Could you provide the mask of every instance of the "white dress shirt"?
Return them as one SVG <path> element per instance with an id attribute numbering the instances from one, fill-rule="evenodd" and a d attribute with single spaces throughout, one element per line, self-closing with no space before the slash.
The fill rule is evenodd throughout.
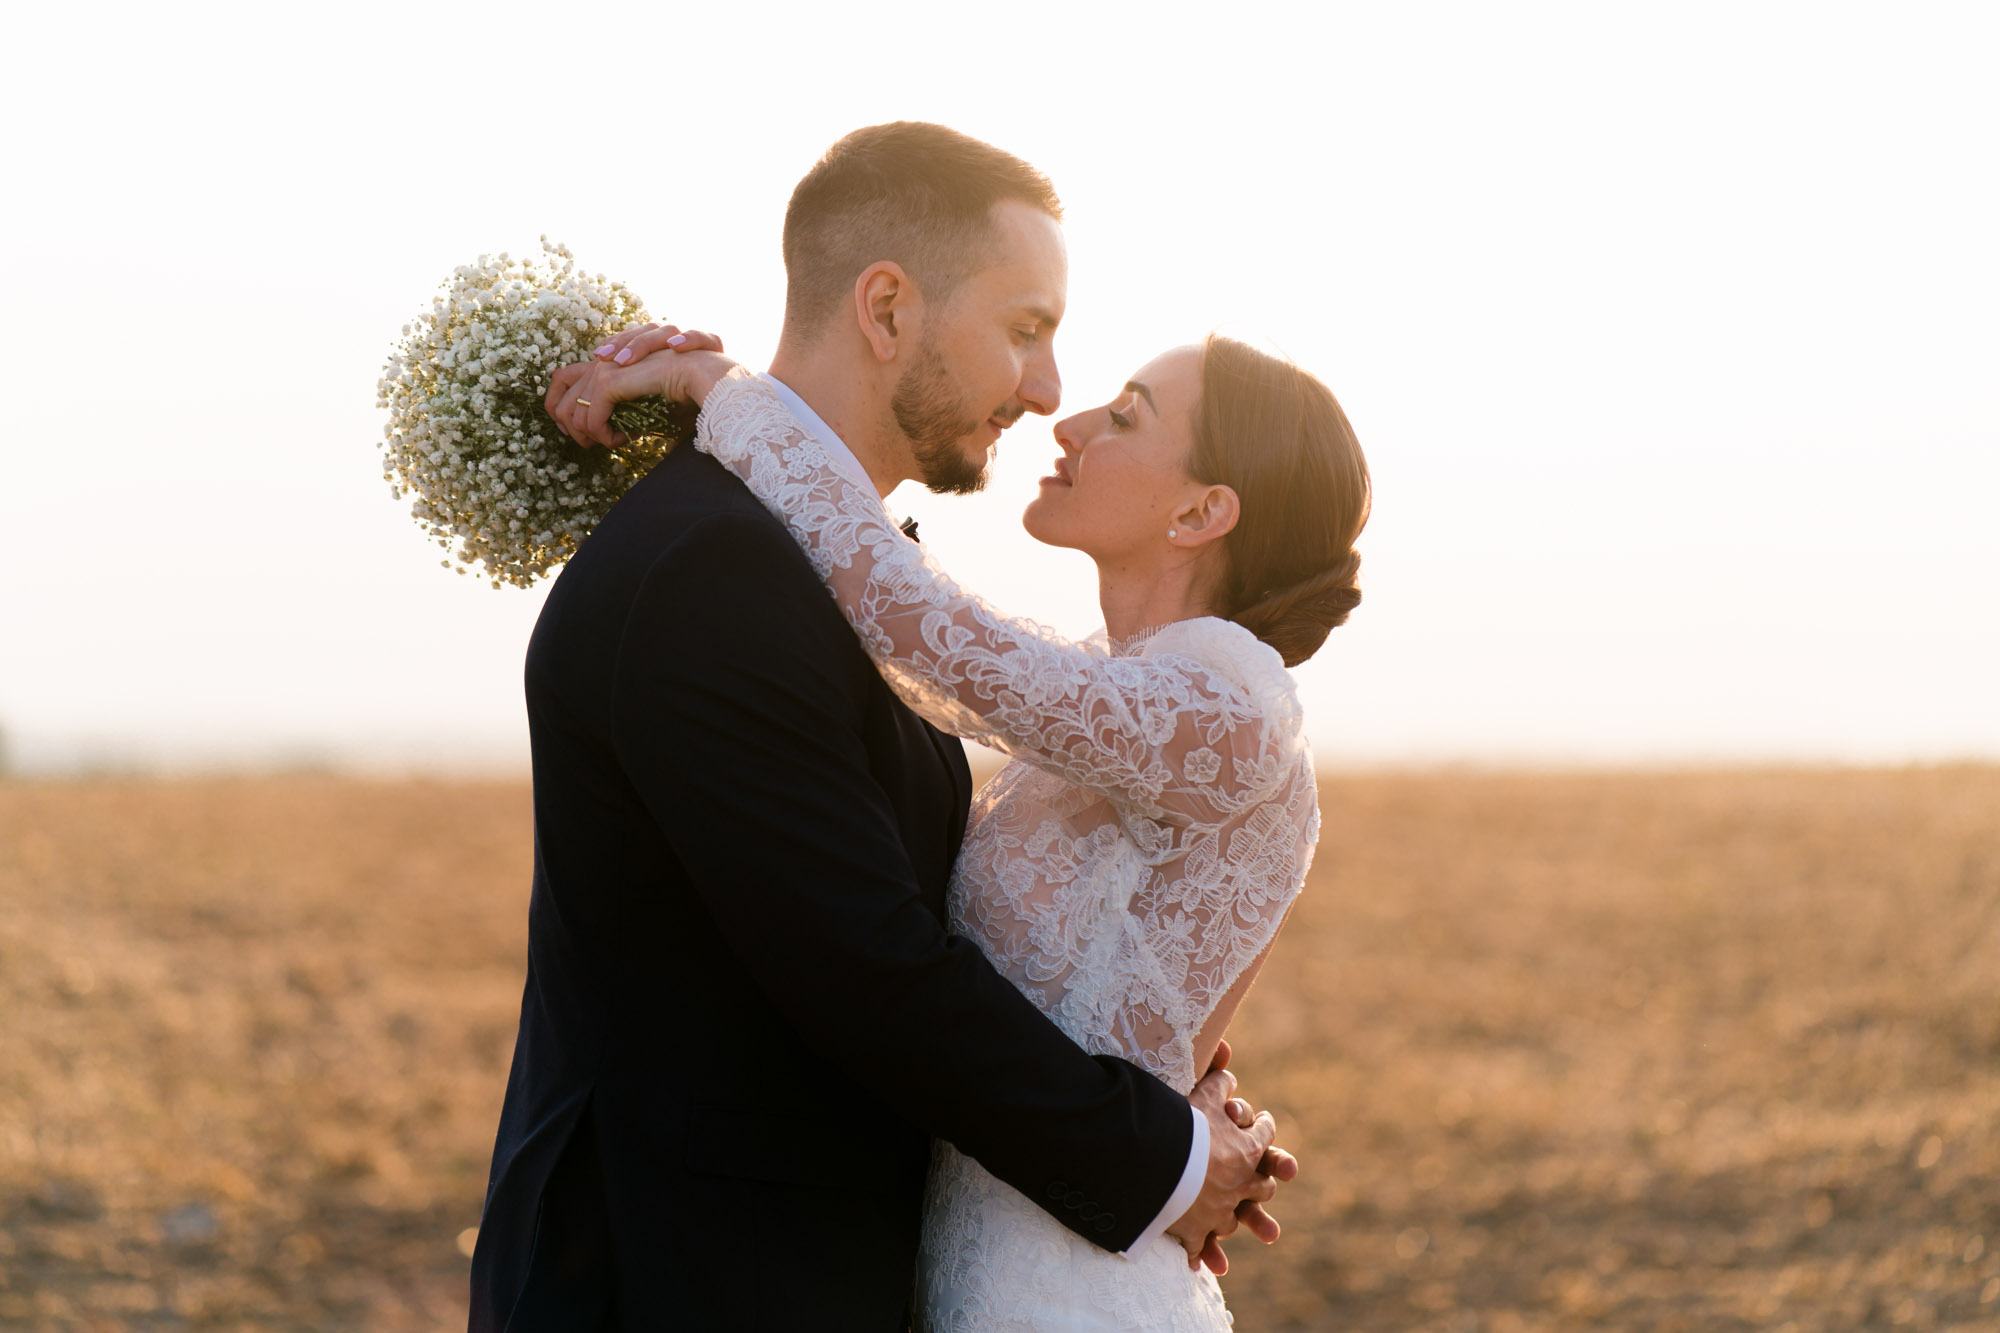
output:
<path id="1" fill-rule="evenodd" d="M 1189 1158 L 1177 1186 L 1158 1215 L 1125 1252 L 1120 1252 L 1128 1257 L 1145 1249 L 1195 1203 L 1205 1178 L 1210 1145 L 1210 1130 L 1205 1116 L 1190 1104 L 1193 1129 Z M 814 436 L 834 464 L 858 484 L 875 492 L 876 486 L 850 448 L 794 390 L 767 372 L 760 377 L 772 387 L 791 412 Z"/>

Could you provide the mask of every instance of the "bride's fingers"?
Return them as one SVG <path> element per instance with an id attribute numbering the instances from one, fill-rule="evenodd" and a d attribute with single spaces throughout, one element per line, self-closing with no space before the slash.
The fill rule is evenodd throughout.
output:
<path id="1" fill-rule="evenodd" d="M 1267 1245 L 1274 1244 L 1280 1237 L 1281 1229 L 1275 1219 L 1258 1203 L 1246 1201 L 1237 1208 L 1237 1218 L 1258 1240 Z"/>
<path id="2" fill-rule="evenodd" d="M 608 359 L 619 365 L 629 365 L 656 352 L 670 349 L 671 340 L 682 335 L 682 331 L 672 323 L 651 327 L 620 343 L 617 349 Z"/>
<path id="3" fill-rule="evenodd" d="M 703 350 L 722 353 L 724 349 L 722 339 L 718 335 L 699 330 L 683 330 L 677 339 L 668 339 L 666 343 L 678 352 L 689 352 Z"/>
<path id="4" fill-rule="evenodd" d="M 560 367 L 553 373 L 544 404 L 545 410 L 559 429 L 568 437 L 567 416 L 565 402 L 573 385 L 589 371 L 591 363 L 578 363 Z"/>
<path id="5" fill-rule="evenodd" d="M 621 437 L 610 425 L 610 417 L 616 405 L 635 395 L 629 383 L 621 384 L 621 380 L 629 381 L 630 376 L 615 366 L 600 365 L 590 384 L 590 402 L 584 417 L 585 438 L 594 443 L 609 447 L 617 445 Z"/>
<path id="6" fill-rule="evenodd" d="M 600 396 L 599 389 L 603 379 L 601 365 L 593 364 L 588 369 L 588 373 L 572 387 L 568 411 L 565 419 L 572 438 L 580 445 L 588 447 L 602 443 L 592 433 L 590 418 Z"/>
<path id="7" fill-rule="evenodd" d="M 613 360 L 617 352 L 627 346 L 636 339 L 659 328 L 659 324 L 652 322 L 632 325 L 612 336 L 593 350 L 592 355 L 602 360 Z"/>

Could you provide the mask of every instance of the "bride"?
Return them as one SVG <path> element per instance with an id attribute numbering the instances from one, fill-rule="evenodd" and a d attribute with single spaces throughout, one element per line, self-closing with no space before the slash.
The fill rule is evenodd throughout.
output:
<path id="1" fill-rule="evenodd" d="M 958 584 L 901 532 L 876 493 L 841 469 L 769 384 L 721 355 L 713 336 L 687 332 L 674 356 L 648 356 L 654 382 L 622 396 L 658 391 L 702 404 L 695 445 L 733 471 L 798 540 L 887 681 L 911 707 L 939 728 L 1008 753 L 1010 764 L 979 793 L 951 886 L 950 921 L 1081 1047 L 1133 1061 L 1184 1093 L 1208 1065 L 1305 880 L 1319 828 L 1314 771 L 1290 668 L 1309 658 L 1358 602 L 1356 541 L 1369 512 L 1370 484 L 1363 455 L 1341 408 L 1323 383 L 1291 364 L 1220 336 L 1166 352 L 1141 369 L 1105 404 L 1057 423 L 1060 454 L 1022 518 L 1031 537 L 1092 556 L 1098 569 L 1105 633 L 1079 644 L 995 609 Z M 1096 1249 L 948 1144 L 938 1143 L 928 1186 L 918 1288 L 927 1328 L 973 1332 L 1064 1329 L 1215 1330 L 1230 1324 L 1216 1280 L 1165 1236 L 1127 1258 Z"/>

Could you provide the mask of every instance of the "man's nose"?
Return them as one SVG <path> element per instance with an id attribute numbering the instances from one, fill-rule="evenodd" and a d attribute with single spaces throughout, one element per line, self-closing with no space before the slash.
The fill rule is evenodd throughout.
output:
<path id="1" fill-rule="evenodd" d="M 1028 410 L 1044 416 L 1053 415 L 1059 410 L 1061 398 L 1060 375 L 1052 352 L 1036 356 L 1029 362 L 1019 388 L 1019 396 Z"/>

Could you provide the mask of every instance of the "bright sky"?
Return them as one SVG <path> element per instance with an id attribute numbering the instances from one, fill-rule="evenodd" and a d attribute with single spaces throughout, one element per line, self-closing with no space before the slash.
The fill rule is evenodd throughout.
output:
<path id="1" fill-rule="evenodd" d="M 1989 5 L 1111 5 L 1061 5 L 188 6 L 32 7 L 11 19 L 7 117 L 10 402 L 0 520 L 14 553 L 0 577 L 0 720 L 21 766 L 326 762 L 449 769 L 522 763 L 521 655 L 541 598 L 450 574 L 379 477 L 374 386 L 390 342 L 455 264 L 551 235 L 641 292 L 657 315 L 725 332 L 733 351 L 761 367 L 781 316 L 780 220 L 794 181 L 844 131 L 891 118 L 937 119 L 1021 154 L 1051 174 L 1069 209 L 1070 309 L 1058 342 L 1069 408 L 1100 401 L 1152 354 L 1218 327 L 1281 347 L 1332 385 L 1358 429 L 1377 481 L 1360 610 L 1299 673 L 1318 747 L 1329 764 L 2000 758 L 2000 83 L 2000 11 Z M 1055 448 L 1031 417 L 1005 437 L 991 488 L 972 500 L 898 493 L 948 568 L 1001 605 L 1082 635 L 1099 623 L 1088 561 L 1031 543 L 1017 517 Z"/>

